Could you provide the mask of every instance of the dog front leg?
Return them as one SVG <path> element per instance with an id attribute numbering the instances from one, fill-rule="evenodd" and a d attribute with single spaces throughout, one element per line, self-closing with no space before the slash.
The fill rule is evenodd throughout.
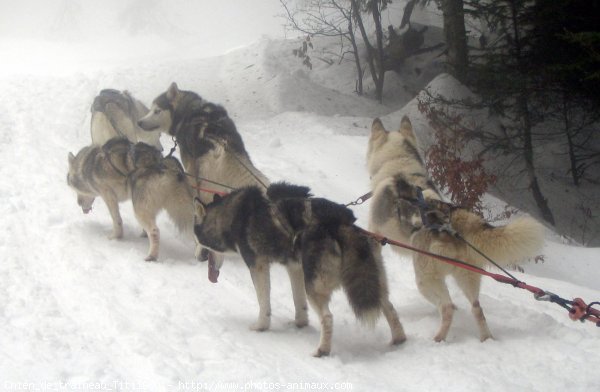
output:
<path id="1" fill-rule="evenodd" d="M 269 263 L 265 260 L 257 260 L 254 266 L 250 267 L 250 272 L 255 289 L 259 305 L 259 315 L 257 321 L 250 328 L 256 331 L 264 331 L 270 328 L 271 313 L 270 296 L 270 280 Z"/>
<path id="2" fill-rule="evenodd" d="M 478 299 L 472 303 L 472 313 L 475 318 L 477 322 L 480 333 L 480 341 L 483 342 L 488 339 L 493 338 L 488 326 L 487 322 L 480 304 Z"/>
<path id="3" fill-rule="evenodd" d="M 109 210 L 113 223 L 113 230 L 109 238 L 112 239 L 121 239 L 123 236 L 123 222 L 119 211 L 119 207 L 117 199 L 114 194 L 109 194 L 101 196 L 103 199 Z"/>
<path id="4" fill-rule="evenodd" d="M 298 328 L 308 325 L 308 317 L 306 293 L 302 266 L 300 262 L 290 261 L 287 265 L 287 269 L 290 280 L 292 291 L 295 308 L 295 323 Z"/>

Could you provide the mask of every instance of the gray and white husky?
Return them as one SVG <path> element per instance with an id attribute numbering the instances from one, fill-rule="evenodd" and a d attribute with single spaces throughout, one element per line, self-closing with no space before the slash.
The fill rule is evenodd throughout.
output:
<path id="1" fill-rule="evenodd" d="M 195 186 L 200 189 L 207 188 L 214 190 L 227 192 L 234 188 L 250 185 L 268 186 L 269 180 L 252 163 L 234 123 L 222 106 L 206 101 L 194 92 L 179 90 L 177 83 L 172 83 L 168 89 L 154 100 L 149 112 L 137 124 L 146 131 L 161 131 L 176 138 L 184 168 L 197 182 Z M 205 202 L 212 200 L 212 193 L 200 192 L 200 198 Z M 228 186 L 223 187 L 214 182 Z"/>
<path id="2" fill-rule="evenodd" d="M 196 201 L 197 221 L 194 231 L 198 241 L 216 252 L 235 252 L 240 254 L 249 268 L 258 298 L 260 310 L 255 328 L 265 329 L 269 326 L 271 310 L 269 296 L 270 287 L 268 270 L 270 263 L 276 260 L 293 269 L 303 268 L 304 281 L 296 281 L 291 285 L 296 307 L 296 321 L 298 325 L 306 325 L 305 289 L 311 304 L 318 315 L 321 323 L 321 338 L 315 357 L 330 354 L 333 328 L 333 319 L 329 304 L 333 291 L 342 286 L 358 319 L 373 325 L 382 311 L 390 327 L 392 335 L 392 344 L 402 343 L 406 338 L 397 314 L 388 298 L 388 287 L 379 244 L 352 223 L 356 220 L 349 209 L 325 199 L 310 198 L 309 188 L 279 183 L 270 186 L 266 196 L 259 188 L 252 186 L 240 189 L 207 205 Z"/>
<path id="3" fill-rule="evenodd" d="M 139 100 L 133 97 L 130 92 L 111 89 L 103 89 L 95 98 L 91 107 L 91 132 L 92 144 L 100 146 L 104 145 L 110 139 L 116 137 L 123 137 L 134 143 L 141 142 L 151 145 L 162 152 L 162 146 L 160 142 L 160 131 L 149 132 L 144 131 L 138 126 L 137 121 L 148 113 L 148 108 Z"/>
<path id="4" fill-rule="evenodd" d="M 480 216 L 463 208 L 453 206 L 443 202 L 438 191 L 428 177 L 426 169 L 418 152 L 416 139 L 410 120 L 404 115 L 399 131 L 387 131 L 379 119 L 374 120 L 367 151 L 367 162 L 373 194 L 370 215 L 370 230 L 394 240 L 411 243 L 418 248 L 468 262 L 479 267 L 486 267 L 486 260 L 450 231 L 423 226 L 419 206 L 419 189 L 427 205 L 426 216 L 440 227 L 446 226 L 504 267 L 534 255 L 541 247 L 544 235 L 541 226 L 532 218 L 519 218 L 504 226 L 493 227 Z M 445 282 L 446 276 L 452 275 L 472 306 L 472 312 L 477 322 L 481 342 L 492 337 L 479 301 L 480 281 L 481 275 L 444 263 L 422 254 L 414 253 L 413 260 L 417 287 L 424 297 L 438 308 L 442 321 L 434 340 L 441 341 L 446 339 L 453 317 L 454 307 Z M 403 253 L 402 248 L 394 247 L 397 252 Z"/>
<path id="5" fill-rule="evenodd" d="M 113 223 L 113 229 L 110 238 L 117 239 L 123 237 L 123 224 L 119 209 L 119 203 L 131 199 L 136 218 L 149 238 L 149 251 L 145 260 L 149 261 L 158 260 L 160 232 L 155 220 L 159 212 L 165 209 L 180 231 L 191 234 L 194 220 L 193 195 L 185 179 L 181 165 L 177 159 L 172 157 L 163 158 L 162 154 L 155 148 L 143 143 L 133 144 L 125 138 L 113 138 L 102 146 L 91 145 L 83 148 L 76 155 L 69 153 L 68 158 L 69 168 L 67 176 L 67 184 L 77 192 L 77 201 L 85 214 L 89 213 L 96 197 L 100 196 L 108 207 Z"/>

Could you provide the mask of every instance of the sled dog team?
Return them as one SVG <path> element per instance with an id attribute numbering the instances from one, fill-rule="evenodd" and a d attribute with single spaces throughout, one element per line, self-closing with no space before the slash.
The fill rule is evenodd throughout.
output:
<path id="1" fill-rule="evenodd" d="M 156 223 L 157 214 L 164 209 L 182 233 L 193 236 L 196 242 L 195 257 L 208 262 L 208 279 L 216 283 L 226 253 L 239 254 L 248 267 L 259 304 L 259 314 L 251 329 L 263 331 L 270 327 L 270 264 L 277 261 L 285 266 L 290 279 L 295 310 L 295 323 L 299 328 L 308 325 L 307 298 L 320 319 L 321 337 L 315 356 L 328 355 L 331 351 L 333 320 L 329 305 L 333 291 L 342 287 L 357 318 L 373 326 L 382 312 L 390 328 L 394 346 L 407 338 L 389 297 L 389 290 L 379 241 L 354 224 L 354 213 L 344 206 L 312 195 L 309 188 L 280 182 L 272 184 L 252 163 L 234 123 L 222 106 L 206 101 L 194 92 L 180 90 L 175 83 L 157 97 L 149 110 L 127 92 L 103 89 L 93 102 L 91 128 L 92 144 L 69 156 L 68 185 L 76 191 L 78 203 L 86 214 L 91 210 L 95 198 L 100 197 L 107 205 L 113 222 L 112 239 L 124 236 L 118 204 L 131 198 L 135 215 L 149 241 L 147 261 L 158 260 L 161 233 Z M 504 226 L 494 227 L 468 210 L 445 203 L 427 175 L 410 121 L 404 116 L 399 131 L 387 131 L 379 119 L 373 121 L 367 152 L 367 165 L 371 180 L 372 196 L 369 231 L 395 240 L 410 243 L 415 247 L 485 267 L 485 260 L 450 232 L 423 225 L 421 215 L 450 227 L 481 251 L 502 265 L 513 264 L 535 254 L 542 245 L 542 228 L 532 218 L 519 218 Z M 482 341 L 492 337 L 479 301 L 480 275 L 440 262 L 421 254 L 413 254 L 413 262 L 418 290 L 440 311 L 441 323 L 434 341 L 446 340 L 455 308 L 444 279 L 451 274 L 470 303 Z M 178 146 L 182 164 L 170 154 L 163 156 L 159 138 L 160 131 L 172 136 Z M 419 196 L 426 201 L 426 212 L 418 209 Z"/>

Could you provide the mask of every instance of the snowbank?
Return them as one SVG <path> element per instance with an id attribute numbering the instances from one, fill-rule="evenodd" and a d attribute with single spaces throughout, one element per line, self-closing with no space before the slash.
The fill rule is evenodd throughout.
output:
<path id="1" fill-rule="evenodd" d="M 89 143 L 89 104 L 102 87 L 126 88 L 147 103 L 172 81 L 226 107 L 234 118 L 255 164 L 273 180 L 286 180 L 311 186 L 315 194 L 345 203 L 368 191 L 369 180 L 365 167 L 365 152 L 372 117 L 396 110 L 379 106 L 346 90 L 334 90 L 321 79 L 326 72 L 331 84 L 343 84 L 335 75 L 348 73 L 347 65 L 311 73 L 288 67 L 294 60 L 285 42 L 264 41 L 217 58 L 156 60 L 139 67 L 125 67 L 59 76 L 4 75 L 0 80 L 0 214 L 4 219 L 0 235 L 0 381 L 4 390 L 23 389 L 23 385 L 60 390 L 113 386 L 113 390 L 267 390 L 302 382 L 357 391 L 481 391 L 528 390 L 532 391 L 599 390 L 600 340 L 596 326 L 571 322 L 564 310 L 552 304 L 535 302 L 526 292 L 485 280 L 480 298 L 496 340 L 480 343 L 467 303 L 453 285 L 450 291 L 459 309 L 446 344 L 431 341 L 439 321 L 438 313 L 417 291 L 410 262 L 384 248 L 392 299 L 409 338 L 402 347 L 390 348 L 387 326 L 382 321 L 371 331 L 357 323 L 342 292 L 335 294 L 331 306 L 334 317 L 333 352 L 330 358 L 316 359 L 310 356 L 319 338 L 319 324 L 311 311 L 311 326 L 298 330 L 293 325 L 293 306 L 285 270 L 276 266 L 272 270 L 272 329 L 260 334 L 247 329 L 256 316 L 257 304 L 247 268 L 238 257 L 226 260 L 218 285 L 208 283 L 205 264 L 193 261 L 193 244 L 178 235 L 172 223 L 161 217 L 161 261 L 154 263 L 143 262 L 148 240 L 141 238 L 129 203 L 121 206 L 126 237 L 120 241 L 107 240 L 111 225 L 106 207 L 98 200 L 91 215 L 83 215 L 66 183 L 67 154 Z M 569 298 L 579 296 L 589 300 L 599 299 L 598 249 L 584 249 L 548 242 L 544 250 L 545 262 L 516 275 L 523 280 Z M 369 204 L 354 208 L 360 224 L 365 227 Z M 400 111 L 384 118 L 394 127 Z M 576 272 L 565 274 L 569 265 L 576 267 Z M 170 140 L 163 138 L 163 146 L 170 148 Z"/>

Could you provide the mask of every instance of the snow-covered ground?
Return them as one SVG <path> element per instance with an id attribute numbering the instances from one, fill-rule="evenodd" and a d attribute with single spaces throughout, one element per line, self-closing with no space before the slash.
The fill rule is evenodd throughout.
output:
<path id="1" fill-rule="evenodd" d="M 91 215 L 83 215 L 66 183 L 67 154 L 89 144 L 89 105 L 100 89 L 110 87 L 128 90 L 147 103 L 174 81 L 183 89 L 196 91 L 207 99 L 223 104 L 234 118 L 254 162 L 270 179 L 309 185 L 316 194 L 345 204 L 366 192 L 369 186 L 364 157 L 372 118 L 379 115 L 390 129 L 404 113 L 418 117 L 413 105 L 406 108 L 377 105 L 370 100 L 353 95 L 344 78 L 352 69 L 321 64 L 309 73 L 290 52 L 299 42 L 266 39 L 219 57 L 195 58 L 188 52 L 177 58 L 156 58 L 136 67 L 117 64 L 104 70 L 83 68 L 79 71 L 31 74 L 8 68 L 0 76 L 0 263 L 0 390 L 236 390 L 294 390 L 415 391 L 589 391 L 600 390 L 600 329 L 589 323 L 572 322 L 565 311 L 556 305 L 535 301 L 529 293 L 485 279 L 480 298 L 495 340 L 480 343 L 468 305 L 455 285 L 450 287 L 458 309 L 447 343 L 434 343 L 432 339 L 440 319 L 435 309 L 416 291 L 411 262 L 383 248 L 393 301 L 409 338 L 401 347 L 389 347 L 389 330 L 382 320 L 371 330 L 357 323 L 342 292 L 335 294 L 331 307 L 335 319 L 332 357 L 317 359 L 311 356 L 319 340 L 319 324 L 312 310 L 310 327 L 298 330 L 292 324 L 294 312 L 287 275 L 279 265 L 272 268 L 272 328 L 260 334 L 249 330 L 258 308 L 248 270 L 239 258 L 227 259 L 217 285 L 207 281 L 206 265 L 193 260 L 193 243 L 179 235 L 164 215 L 159 222 L 162 232 L 160 262 L 144 263 L 148 240 L 142 239 L 129 202 L 122 205 L 126 237 L 118 242 L 107 239 L 112 224 L 106 208 L 98 199 Z M 581 297 L 588 301 L 600 299 L 600 250 L 563 245 L 558 236 L 548 232 L 543 263 L 524 265 L 525 273 L 515 273 L 521 280 L 566 297 Z M 366 226 L 369 202 L 353 208 L 362 226 Z M 163 146 L 170 147 L 170 139 L 162 137 Z"/>

